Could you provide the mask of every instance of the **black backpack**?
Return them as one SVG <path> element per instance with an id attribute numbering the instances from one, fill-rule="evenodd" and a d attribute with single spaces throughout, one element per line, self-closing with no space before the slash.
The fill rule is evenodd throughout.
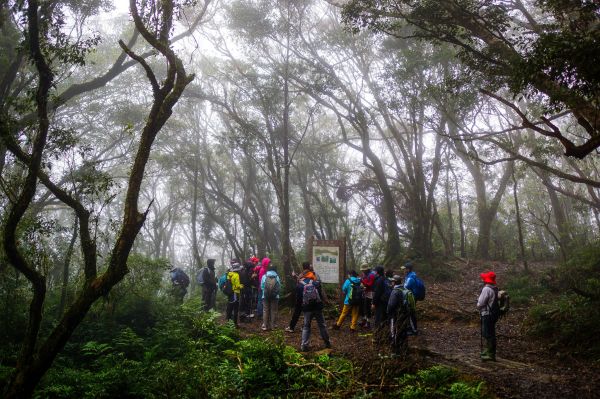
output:
<path id="1" fill-rule="evenodd" d="M 384 305 L 382 306 L 387 306 L 390 297 L 392 292 L 393 288 L 390 284 L 385 277 L 380 277 L 384 279 L 385 280 L 381 283 L 384 284 L 384 290 L 380 300 L 380 303 Z"/>
<path id="2" fill-rule="evenodd" d="M 181 269 L 180 268 L 176 268 L 170 273 L 171 275 L 171 279 L 174 284 L 187 288 L 190 282 L 189 278 L 185 272 Z"/>
<path id="3" fill-rule="evenodd" d="M 350 305 L 358 305 L 362 303 L 363 297 L 364 296 L 362 287 L 360 281 L 356 283 L 351 281 L 350 292 L 349 299 Z"/>
<path id="4" fill-rule="evenodd" d="M 499 291 L 497 287 L 492 287 L 495 295 L 490 311 L 490 313 L 494 321 L 498 321 L 498 320 L 506 315 L 510 309 L 510 298 L 507 292 L 503 290 Z"/>

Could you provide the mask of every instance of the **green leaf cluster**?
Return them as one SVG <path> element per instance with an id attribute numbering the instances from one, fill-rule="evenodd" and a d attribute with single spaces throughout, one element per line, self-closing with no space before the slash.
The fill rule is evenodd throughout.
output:
<path id="1" fill-rule="evenodd" d="M 454 398 L 467 399 L 484 398 L 493 397 L 486 390 L 484 382 L 474 382 L 461 379 L 457 370 L 444 366 L 433 366 L 433 367 L 419 371 L 415 374 L 409 374 L 400 378 L 398 382 L 401 387 L 397 392 L 393 393 L 392 397 L 408 399 L 419 398 Z"/>
<path id="2" fill-rule="evenodd" d="M 559 354 L 568 354 L 590 358 L 600 359 L 600 342 L 597 338 L 600 333 L 600 245 L 593 243 L 574 252 L 567 262 L 545 278 L 544 283 L 549 289 L 543 301 L 537 305 L 531 308 L 527 325 L 528 332 L 535 337 L 542 338 Z"/>

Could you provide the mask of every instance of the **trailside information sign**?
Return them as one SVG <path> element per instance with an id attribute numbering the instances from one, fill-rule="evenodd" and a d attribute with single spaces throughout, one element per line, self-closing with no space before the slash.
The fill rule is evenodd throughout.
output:
<path id="1" fill-rule="evenodd" d="M 313 236 L 309 238 L 309 253 L 312 253 L 312 263 L 314 270 L 319 276 L 323 283 L 342 284 L 344 280 L 346 272 L 345 267 L 345 239 L 339 240 L 315 240 Z"/>
<path id="2" fill-rule="evenodd" d="M 313 246 L 313 267 L 324 283 L 338 283 L 339 279 L 339 247 Z"/>

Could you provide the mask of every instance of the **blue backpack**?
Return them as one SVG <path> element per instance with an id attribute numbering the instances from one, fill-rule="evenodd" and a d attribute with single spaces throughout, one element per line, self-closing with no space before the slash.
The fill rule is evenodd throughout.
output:
<path id="1" fill-rule="evenodd" d="M 227 280 L 227 273 L 225 273 L 219 278 L 218 282 L 218 286 L 221 291 L 222 291 Z"/>
<path id="2" fill-rule="evenodd" d="M 412 291 L 414 296 L 415 300 L 420 301 L 425 299 L 426 289 L 423 281 L 419 278 L 415 276 L 414 277 L 415 285 Z"/>

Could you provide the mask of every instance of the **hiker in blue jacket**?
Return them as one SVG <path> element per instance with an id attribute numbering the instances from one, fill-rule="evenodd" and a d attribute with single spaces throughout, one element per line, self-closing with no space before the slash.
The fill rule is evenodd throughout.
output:
<path id="1" fill-rule="evenodd" d="M 361 280 L 358 276 L 357 271 L 352 270 L 348 273 L 348 277 L 342 287 L 342 291 L 344 294 L 344 304 L 340 315 L 336 323 L 333 327 L 334 330 L 339 330 L 349 312 L 351 314 L 351 319 L 350 330 L 354 333 L 357 329 L 357 325 L 360 312 L 360 308 L 362 300 L 362 290 L 360 288 Z M 353 293 L 353 289 L 360 290 L 361 298 L 352 298 L 352 295 L 356 295 L 356 292 Z"/>
<path id="2" fill-rule="evenodd" d="M 404 288 L 410 291 L 415 295 L 416 295 L 415 289 L 417 284 L 416 279 L 417 275 L 413 270 L 414 266 L 411 261 L 407 261 L 401 268 L 405 273 L 405 277 Z M 417 335 L 417 325 L 416 308 L 415 311 L 411 313 L 410 317 L 411 331 L 408 332 L 409 335 Z"/>

